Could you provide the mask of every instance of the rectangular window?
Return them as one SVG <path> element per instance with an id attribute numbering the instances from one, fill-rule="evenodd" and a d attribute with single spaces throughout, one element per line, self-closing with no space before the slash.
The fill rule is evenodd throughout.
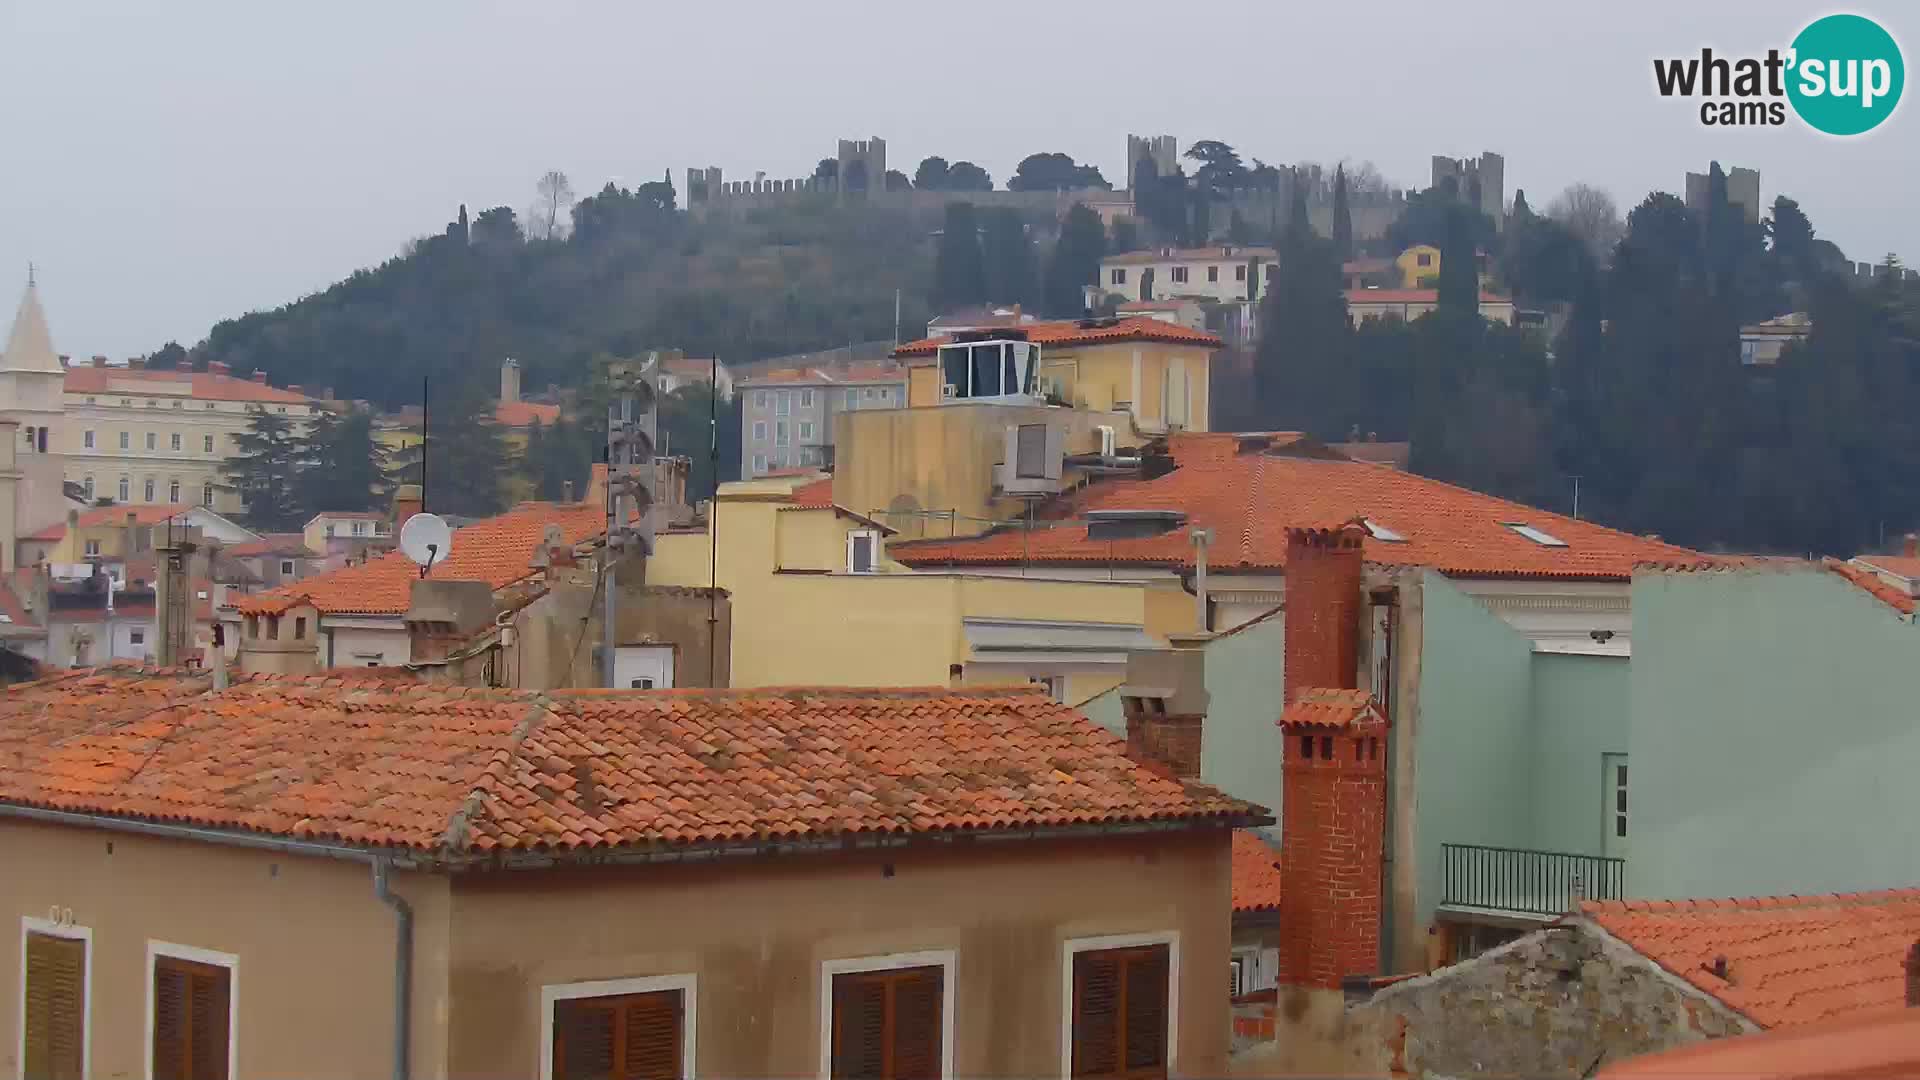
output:
<path id="1" fill-rule="evenodd" d="M 791 440 L 791 429 L 788 421 L 775 421 L 775 446 L 784 446 L 789 445 Z"/>
<path id="2" fill-rule="evenodd" d="M 686 975 L 543 987 L 543 1036 L 541 1080 L 653 1080 L 691 1076 L 693 1070 L 696 996 L 694 976 Z"/>
<path id="3" fill-rule="evenodd" d="M 752 471 L 754 475 L 764 474 L 767 470 L 767 459 L 765 454 L 755 454 L 752 460 Z"/>
<path id="4" fill-rule="evenodd" d="M 815 425 L 809 421 L 801 421 L 799 424 L 799 441 L 803 444 L 809 444 L 813 442 Z"/>
<path id="5" fill-rule="evenodd" d="M 1241 264 L 1235 267 L 1235 277 L 1236 281 L 1244 282 L 1247 278 L 1247 265 Z"/>
<path id="6" fill-rule="evenodd" d="M 147 432 L 145 435 L 145 449 L 150 450 L 157 450 L 157 434 L 153 432 Z"/>
<path id="7" fill-rule="evenodd" d="M 96 444 L 95 441 L 95 432 L 92 430 L 85 430 L 83 436 L 83 445 L 85 449 L 94 449 Z"/>
<path id="8" fill-rule="evenodd" d="M 1551 547 L 1568 547 L 1567 543 L 1563 540 L 1538 528 L 1519 522 L 1502 522 L 1506 527 L 1539 545 Z"/>
<path id="9" fill-rule="evenodd" d="M 844 394 L 844 406 L 848 409 L 857 409 L 859 400 L 859 392 L 855 389 L 847 389 Z"/>
<path id="10" fill-rule="evenodd" d="M 1218 276 L 1219 268 L 1216 266 L 1209 266 L 1207 269 L 1207 282 L 1214 283 L 1218 281 Z"/>
<path id="11" fill-rule="evenodd" d="M 764 421 L 757 421 L 753 422 L 752 435 L 753 440 L 757 442 L 764 442 L 767 437 L 767 423 Z"/>
<path id="12" fill-rule="evenodd" d="M 130 478 L 126 477 L 121 477 L 118 483 L 118 501 L 122 503 L 130 501 Z"/>
<path id="13" fill-rule="evenodd" d="M 170 450 L 174 451 L 178 451 L 182 449 L 182 434 L 173 432 L 170 436 Z"/>
<path id="14" fill-rule="evenodd" d="M 156 480 L 150 478 L 146 478 L 143 484 L 143 501 L 150 504 L 155 501 Z"/>
<path id="15" fill-rule="evenodd" d="M 134 629 L 129 631 L 129 643 L 134 646 L 139 646 L 144 645 L 144 631 L 139 629 Z"/>
<path id="16" fill-rule="evenodd" d="M 351 527 L 351 534 L 356 537 L 364 536 L 366 531 L 366 521 L 354 521 Z"/>
<path id="17" fill-rule="evenodd" d="M 876 398 L 877 394 L 876 389 L 869 387 L 862 390 L 862 398 L 870 400 Z"/>
<path id="18" fill-rule="evenodd" d="M 214 502 L 215 490 L 214 485 L 210 482 L 203 485 L 202 494 L 202 506 L 212 507 Z"/>
<path id="19" fill-rule="evenodd" d="M 1127 283 L 1126 270 L 1123 268 L 1116 268 L 1111 271 L 1110 278 L 1110 283 L 1114 285 L 1123 285 Z"/>
<path id="20" fill-rule="evenodd" d="M 1176 266 L 1171 269 L 1170 277 L 1173 282 L 1178 283 L 1186 283 L 1188 279 L 1188 268 L 1183 266 Z"/>
<path id="21" fill-rule="evenodd" d="M 124 450 L 130 449 L 130 433 L 125 431 L 120 431 L 118 439 L 119 449 Z"/>
<path id="22" fill-rule="evenodd" d="M 1164 1077 L 1168 1075 L 1173 1031 L 1170 991 L 1173 968 L 1171 944 L 1154 942 L 1105 948 L 1075 948 L 1075 943 L 1069 943 L 1071 961 L 1068 1017 L 1071 1029 L 1065 1052 L 1069 1057 L 1067 1073 L 1073 1077 Z"/>
<path id="23" fill-rule="evenodd" d="M 179 503 L 181 494 L 181 484 L 177 479 L 169 482 L 169 503 Z"/>
<path id="24" fill-rule="evenodd" d="M 283 575 L 292 575 L 295 571 L 295 563 L 291 560 L 282 560 L 280 563 L 280 573 Z"/>
<path id="25" fill-rule="evenodd" d="M 814 392 L 810 389 L 800 391 L 800 407 L 804 409 L 811 409 L 814 405 Z"/>
<path id="26" fill-rule="evenodd" d="M 98 540 L 87 540 L 85 543 L 85 554 L 88 556 L 98 556 L 101 552 L 101 542 Z"/>
<path id="27" fill-rule="evenodd" d="M 1427 267 L 1431 265 L 1432 259 L 1431 254 L 1422 252 L 1416 254 L 1416 265 L 1419 267 Z"/>
<path id="28" fill-rule="evenodd" d="M 847 549 L 847 568 L 849 573 L 865 574 L 874 572 L 876 559 L 879 548 L 879 534 L 872 530 L 856 530 L 848 534 Z"/>
<path id="29" fill-rule="evenodd" d="M 824 1043 L 826 1076 L 839 1078 L 934 1078 L 949 1075 L 951 1022 L 950 997 L 947 984 L 952 964 L 951 953 L 895 958 L 879 969 L 861 966 L 877 961 L 835 961 L 825 965 L 827 1011 Z"/>
<path id="30" fill-rule="evenodd" d="M 82 485 L 84 498 L 88 502 L 93 502 L 95 495 L 95 482 L 92 476 L 85 477 Z"/>
<path id="31" fill-rule="evenodd" d="M 22 1076 L 55 1080 L 82 1080 L 87 1070 L 86 1027 L 89 1009 L 88 960 L 89 941 L 84 931 L 78 936 L 37 920 L 28 920 L 24 946 L 24 989 L 22 1043 Z"/>
<path id="32" fill-rule="evenodd" d="M 891 392 L 890 388 L 882 387 L 878 393 L 879 399 L 884 402 L 890 400 L 891 396 Z"/>
<path id="33" fill-rule="evenodd" d="M 214 452 L 215 446 L 215 437 L 210 434 L 203 436 L 203 452 L 210 454 Z"/>
<path id="34" fill-rule="evenodd" d="M 790 391 L 777 391 L 775 395 L 775 416 L 790 416 L 792 403 Z"/>
<path id="35" fill-rule="evenodd" d="M 765 410 L 769 407 L 769 396 L 767 391 L 757 391 L 754 395 L 754 405 L 756 409 Z"/>

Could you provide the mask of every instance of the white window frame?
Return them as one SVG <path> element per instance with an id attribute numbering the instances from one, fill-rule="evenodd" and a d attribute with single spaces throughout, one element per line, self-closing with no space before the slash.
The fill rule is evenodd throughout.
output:
<path id="1" fill-rule="evenodd" d="M 768 437 L 768 428 L 767 421 L 763 420 L 754 420 L 752 427 L 752 441 L 760 443 L 764 443 Z"/>
<path id="2" fill-rule="evenodd" d="M 792 406 L 791 391 L 781 390 L 774 393 L 774 416 L 787 416 L 791 414 Z"/>
<path id="3" fill-rule="evenodd" d="M 1072 1074 L 1073 1022 L 1073 958 L 1081 952 L 1166 944 L 1169 956 L 1167 1012 L 1167 1071 L 1170 1076 L 1180 1075 L 1178 1051 L 1180 970 L 1180 933 L 1176 930 L 1163 931 L 1066 939 L 1063 943 L 1061 975 L 1062 994 L 1060 1016 L 1060 1074 L 1063 1080 L 1070 1080 Z"/>
<path id="4" fill-rule="evenodd" d="M 150 431 L 145 434 L 145 448 L 150 451 L 157 450 L 157 433 Z"/>
<path id="5" fill-rule="evenodd" d="M 682 999 L 682 1052 L 681 1075 L 690 1079 L 695 1076 L 697 1024 L 697 975 L 692 972 L 666 975 L 544 985 L 541 989 L 539 1063 L 539 1080 L 553 1080 L 553 1045 L 555 1007 L 559 1001 L 673 991 L 680 991 Z"/>
<path id="6" fill-rule="evenodd" d="M 849 530 L 846 540 L 846 569 L 849 574 L 872 574 L 880 572 L 879 566 L 882 552 L 880 531 L 876 529 L 865 528 Z M 869 555 L 869 568 L 863 571 L 854 569 L 854 554 L 857 538 L 866 538 L 870 540 Z"/>
<path id="7" fill-rule="evenodd" d="M 94 943 L 92 927 L 22 915 L 19 945 L 19 986 L 15 1052 L 20 1076 L 24 1076 L 27 986 L 27 950 L 29 933 L 38 933 L 55 937 L 82 940 L 86 953 L 83 976 L 82 1015 L 82 1076 L 91 1076 L 91 1055 L 92 1007 L 94 999 Z"/>
<path id="8" fill-rule="evenodd" d="M 119 434 L 119 450 L 130 450 L 130 432 L 122 430 Z"/>
<path id="9" fill-rule="evenodd" d="M 857 409 L 859 400 L 859 390 L 850 388 L 844 391 L 844 408 L 851 409 Z"/>
<path id="10" fill-rule="evenodd" d="M 754 454 L 752 460 L 752 472 L 756 475 L 764 474 L 767 470 L 767 456 L 764 454 Z"/>
<path id="11" fill-rule="evenodd" d="M 836 975 L 938 966 L 942 969 L 941 1080 L 950 1080 L 955 1075 L 953 1067 L 956 993 L 957 949 L 944 949 L 834 959 L 821 962 L 818 1003 L 820 1054 L 819 1080 L 830 1080 L 832 1061 L 833 980 Z M 544 1075 L 541 1080 L 552 1080 Z"/>
<path id="12" fill-rule="evenodd" d="M 147 1080 L 153 1080 L 153 1057 L 155 1033 L 155 1003 L 153 991 L 158 959 L 163 956 L 227 969 L 229 982 L 228 1049 L 228 1077 L 237 1075 L 237 1047 L 239 988 L 237 955 L 218 951 L 149 939 L 146 951 L 144 1074 Z"/>
<path id="13" fill-rule="evenodd" d="M 180 452 L 183 448 L 183 439 L 182 434 L 178 432 L 170 433 L 169 448 L 170 452 Z"/>
<path id="14" fill-rule="evenodd" d="M 764 411 L 770 408 L 769 391 L 761 390 L 755 392 L 754 408 Z"/>
<path id="15" fill-rule="evenodd" d="M 203 452 L 211 454 L 215 452 L 215 436 L 211 434 L 203 435 Z"/>
<path id="16" fill-rule="evenodd" d="M 800 391 L 799 408 L 810 409 L 814 407 L 814 391 L 811 389 L 804 389 Z"/>
<path id="17" fill-rule="evenodd" d="M 84 431 L 83 442 L 84 449 L 94 449 L 96 442 L 96 435 L 94 430 L 89 429 Z"/>
<path id="18" fill-rule="evenodd" d="M 814 422 L 804 420 L 798 422 L 797 443 L 801 445 L 812 444 L 815 437 Z"/>
<path id="19" fill-rule="evenodd" d="M 123 476 L 119 479 L 118 486 L 118 501 L 122 503 L 126 503 L 131 501 L 131 482 L 130 477 Z"/>

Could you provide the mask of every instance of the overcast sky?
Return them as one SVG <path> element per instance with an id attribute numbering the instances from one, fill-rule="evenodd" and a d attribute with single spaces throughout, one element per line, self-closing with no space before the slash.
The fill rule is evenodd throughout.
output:
<path id="1" fill-rule="evenodd" d="M 1224 140 L 1268 162 L 1370 160 L 1397 183 L 1426 186 L 1430 155 L 1504 154 L 1508 196 L 1523 187 L 1536 209 L 1576 179 L 1607 188 L 1626 211 L 1652 188 L 1680 191 L 1684 172 L 1714 159 L 1761 169 L 1764 198 L 1796 196 L 1820 233 L 1860 261 L 1894 250 L 1920 265 L 1920 103 L 1909 99 L 1878 132 L 1847 141 L 1802 128 L 1703 128 L 1694 105 L 1656 97 L 1651 58 L 1783 47 L 1825 4 L 1632 2 L 1564 6 L 1539 3 L 1046 3 L 854 3 L 456 2 L 449 0 L 308 3 L 0 0 L 0 319 L 9 318 L 30 259 L 37 266 L 58 349 L 77 356 L 142 354 L 173 338 L 191 346 L 218 320 L 288 301 L 392 255 L 411 237 L 439 230 L 461 204 L 527 206 L 540 172 L 559 167 L 584 195 L 612 179 L 626 186 L 714 163 L 731 178 L 802 176 L 843 137 L 886 137 L 890 166 L 908 172 L 928 153 L 980 162 L 1001 184 L 1025 154 L 1062 150 L 1120 180 L 1128 131 Z M 1880 1 L 1845 8 L 1876 18 L 1902 40 L 1911 69 L 1920 37 L 1920 5 Z"/>

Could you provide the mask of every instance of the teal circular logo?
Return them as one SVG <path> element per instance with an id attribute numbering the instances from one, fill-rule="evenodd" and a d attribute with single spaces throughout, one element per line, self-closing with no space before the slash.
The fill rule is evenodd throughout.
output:
<path id="1" fill-rule="evenodd" d="M 1792 42 L 1792 57 L 1787 92 L 1791 104 L 1802 120 L 1817 130 L 1831 135 L 1850 136 L 1868 132 L 1883 122 L 1896 109 L 1905 83 L 1902 55 L 1892 36 L 1876 22 L 1858 15 L 1838 14 L 1820 18 L 1804 28 Z"/>

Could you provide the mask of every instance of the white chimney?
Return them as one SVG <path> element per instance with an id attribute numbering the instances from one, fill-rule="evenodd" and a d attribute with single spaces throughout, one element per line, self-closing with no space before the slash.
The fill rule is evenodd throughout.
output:
<path id="1" fill-rule="evenodd" d="M 516 360 L 510 357 L 504 360 L 501 366 L 499 403 L 504 405 L 520 402 L 520 366 Z"/>

